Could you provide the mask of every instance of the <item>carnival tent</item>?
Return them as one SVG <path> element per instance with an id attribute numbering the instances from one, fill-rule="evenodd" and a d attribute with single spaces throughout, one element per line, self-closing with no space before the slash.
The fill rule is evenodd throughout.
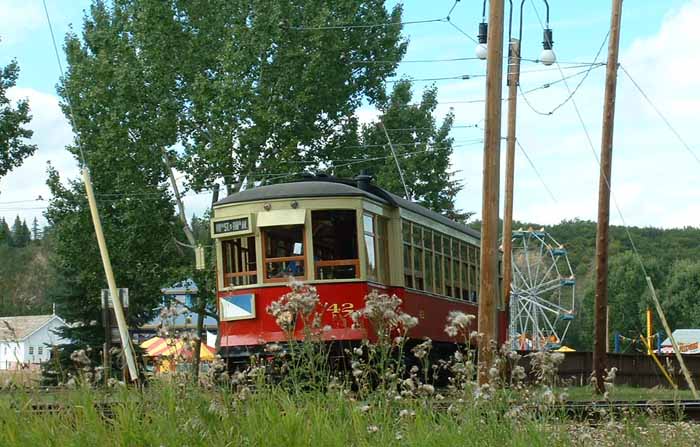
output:
<path id="1" fill-rule="evenodd" d="M 555 352 L 564 352 L 562 353 L 571 352 L 576 352 L 576 350 L 567 346 L 561 346 L 560 348 L 555 350 Z"/>
<path id="2" fill-rule="evenodd" d="M 700 329 L 678 329 L 673 332 L 674 338 L 679 347 L 680 352 L 683 354 L 700 354 Z M 674 352 L 670 338 L 666 338 L 661 344 L 661 350 L 656 353 L 665 354 L 671 354 Z"/>
<path id="3" fill-rule="evenodd" d="M 145 350 L 145 357 L 164 357 L 173 358 L 177 357 L 186 358 L 191 358 L 192 350 L 184 341 L 176 339 L 159 337 L 153 337 L 139 345 Z M 212 361 L 215 357 L 214 349 L 202 343 L 200 350 L 200 359 L 203 361 Z"/>

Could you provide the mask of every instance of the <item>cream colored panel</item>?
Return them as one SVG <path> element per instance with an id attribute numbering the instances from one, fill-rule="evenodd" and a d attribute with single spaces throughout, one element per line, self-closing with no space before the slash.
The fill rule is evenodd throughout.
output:
<path id="1" fill-rule="evenodd" d="M 306 209 L 290 209 L 288 210 L 283 210 L 265 211 L 257 213 L 257 227 L 261 228 L 266 227 L 288 225 L 304 225 L 306 214 Z"/>

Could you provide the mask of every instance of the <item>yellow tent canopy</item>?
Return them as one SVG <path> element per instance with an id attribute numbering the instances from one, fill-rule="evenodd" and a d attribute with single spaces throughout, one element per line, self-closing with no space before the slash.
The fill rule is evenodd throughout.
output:
<path id="1" fill-rule="evenodd" d="M 192 354 L 192 349 L 181 340 L 171 338 L 153 337 L 140 345 L 146 352 L 145 357 L 180 357 L 191 358 Z M 213 361 L 215 357 L 214 349 L 201 342 L 200 355 L 201 361 Z"/>
<path id="2" fill-rule="evenodd" d="M 555 352 L 576 352 L 576 350 L 571 348 L 567 346 L 561 346 L 560 348 L 555 350 Z"/>

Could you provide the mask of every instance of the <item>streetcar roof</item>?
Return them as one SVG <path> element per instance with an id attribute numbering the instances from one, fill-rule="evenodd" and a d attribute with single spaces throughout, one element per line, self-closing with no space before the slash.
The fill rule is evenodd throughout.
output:
<path id="1" fill-rule="evenodd" d="M 233 194 L 213 204 L 214 207 L 250 202 L 269 200 L 295 198 L 340 197 L 362 197 L 395 207 L 400 207 L 472 236 L 480 238 L 479 232 L 461 223 L 456 222 L 438 213 L 428 209 L 418 204 L 400 197 L 373 184 L 368 185 L 366 189 L 358 188 L 354 181 L 339 179 L 331 177 L 316 177 L 310 180 L 305 179 L 298 181 L 261 186 L 244 190 Z"/>

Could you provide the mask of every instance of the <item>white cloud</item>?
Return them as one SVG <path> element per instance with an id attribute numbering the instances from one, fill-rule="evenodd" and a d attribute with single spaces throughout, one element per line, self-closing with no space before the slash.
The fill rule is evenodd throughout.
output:
<path id="1" fill-rule="evenodd" d="M 56 96 L 25 88 L 14 88 L 9 91 L 9 97 L 15 101 L 22 98 L 28 99 L 33 118 L 29 126 L 35 132 L 31 141 L 38 147 L 34 155 L 26 159 L 20 167 L 16 168 L 0 180 L 0 216 L 11 219 L 18 215 L 30 222 L 35 216 L 43 223 L 42 208 L 48 205 L 46 201 L 40 202 L 32 201 L 40 196 L 46 199 L 50 196 L 46 181 L 46 167 L 49 160 L 64 179 L 78 175 L 77 166 L 71 154 L 64 149 L 72 140 L 72 131 L 61 110 Z"/>

